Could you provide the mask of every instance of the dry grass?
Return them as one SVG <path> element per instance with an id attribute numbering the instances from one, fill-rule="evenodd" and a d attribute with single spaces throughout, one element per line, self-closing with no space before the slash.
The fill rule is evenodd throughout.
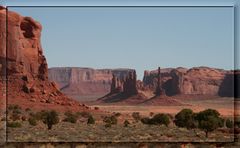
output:
<path id="1" fill-rule="evenodd" d="M 9 128 L 8 135 L 8 142 L 71 142 L 190 142 L 204 142 L 208 141 L 221 142 L 229 142 L 233 141 L 233 135 L 226 133 L 221 133 L 220 131 L 216 131 L 211 133 L 208 139 L 205 138 L 205 132 L 198 130 L 189 130 L 182 128 L 174 127 L 158 126 L 154 125 L 150 126 L 141 124 L 142 123 L 131 124 L 130 127 L 123 127 L 123 124 L 114 125 L 110 128 L 106 128 L 103 124 L 91 125 L 84 124 L 80 123 L 74 124 L 62 122 L 53 127 L 53 129 L 48 131 L 44 124 L 39 124 L 35 127 L 29 126 L 27 122 L 22 122 L 22 128 Z"/>

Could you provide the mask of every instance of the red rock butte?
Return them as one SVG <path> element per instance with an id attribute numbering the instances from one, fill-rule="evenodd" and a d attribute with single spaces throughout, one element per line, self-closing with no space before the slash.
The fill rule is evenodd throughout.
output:
<path id="1" fill-rule="evenodd" d="M 41 36 L 42 27 L 40 23 L 33 19 L 29 17 L 24 17 L 17 13 L 10 11 L 9 10 L 7 14 L 5 8 L 1 6 L 0 11 L 0 59 L 1 61 L 0 66 L 1 76 L 1 80 L 0 86 L 4 87 L 5 78 L 7 78 L 7 100 L 8 104 L 17 104 L 24 108 L 44 109 L 69 110 L 83 110 L 89 108 L 84 105 L 66 96 L 60 92 L 55 83 L 48 80 L 48 70 L 47 61 L 44 55 L 40 40 Z M 4 98 L 0 98 L 2 103 Z"/>

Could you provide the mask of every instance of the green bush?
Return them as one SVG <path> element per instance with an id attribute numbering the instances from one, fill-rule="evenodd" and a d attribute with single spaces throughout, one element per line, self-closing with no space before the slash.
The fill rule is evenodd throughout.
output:
<path id="1" fill-rule="evenodd" d="M 71 112 L 65 112 L 65 116 L 66 116 L 64 120 L 63 121 L 65 122 L 76 123 L 78 118 L 78 115 L 74 114 Z"/>
<path id="2" fill-rule="evenodd" d="M 139 112 L 133 112 L 132 115 L 133 119 L 137 122 L 141 120 L 141 117 Z"/>
<path id="3" fill-rule="evenodd" d="M 195 116 L 194 112 L 190 109 L 184 109 L 182 110 L 178 113 L 176 114 L 174 122 L 176 125 L 176 126 L 180 127 L 184 127 L 188 129 L 196 128 L 197 126 L 197 122 L 194 118 Z"/>
<path id="4" fill-rule="evenodd" d="M 37 124 L 37 120 L 35 118 L 31 117 L 28 119 L 29 124 L 33 126 L 36 126 Z"/>
<path id="5" fill-rule="evenodd" d="M 151 118 L 152 122 L 151 120 L 152 124 L 158 125 L 159 124 L 160 125 L 164 124 L 162 125 L 168 126 L 170 122 L 169 116 L 165 114 L 158 114 L 154 115 L 152 119 Z"/>
<path id="6" fill-rule="evenodd" d="M 234 124 L 232 120 L 228 119 L 226 121 L 226 127 L 229 128 L 233 128 L 234 126 Z"/>
<path id="7" fill-rule="evenodd" d="M 12 113 L 11 117 L 10 118 L 14 121 L 22 119 L 21 118 L 20 114 L 16 113 Z"/>
<path id="8" fill-rule="evenodd" d="M 124 123 L 124 127 L 129 127 L 127 126 L 131 123 L 127 120 L 125 120 Z"/>
<path id="9" fill-rule="evenodd" d="M 120 115 L 122 114 L 118 112 L 114 114 L 116 117 L 122 116 Z"/>
<path id="10" fill-rule="evenodd" d="M 211 109 L 207 109 L 207 110 L 202 111 L 197 114 L 196 117 L 195 117 L 198 122 L 198 127 L 203 130 L 205 131 L 206 137 L 208 137 L 208 133 L 213 131 L 218 128 L 223 126 L 223 121 L 224 121 L 221 117 L 220 119 L 220 114 L 215 110 Z"/>
<path id="11" fill-rule="evenodd" d="M 7 122 L 7 127 L 16 128 L 18 128 L 22 126 L 21 123 L 17 122 Z"/>
<path id="12" fill-rule="evenodd" d="M 21 110 L 21 107 L 19 105 L 15 105 L 11 104 L 9 105 L 8 106 L 8 110 Z"/>
<path id="13" fill-rule="evenodd" d="M 144 118 L 142 118 L 141 121 L 143 124 L 152 124 L 152 120 L 150 118 L 146 117 Z"/>
<path id="14" fill-rule="evenodd" d="M 151 117 L 153 117 L 154 113 L 155 112 L 150 112 L 149 115 Z"/>
<path id="15" fill-rule="evenodd" d="M 22 121 L 26 121 L 27 119 L 27 118 L 24 114 L 21 118 Z"/>
<path id="16" fill-rule="evenodd" d="M 41 119 L 43 122 L 43 123 L 47 125 L 48 129 L 48 130 L 52 129 L 52 127 L 53 125 L 58 123 L 59 121 L 58 113 L 56 111 L 52 110 L 53 111 L 46 111 L 42 112 L 42 116 Z"/>
<path id="17" fill-rule="evenodd" d="M 118 122 L 116 117 L 114 116 L 109 116 L 111 117 L 105 116 L 107 117 L 104 117 L 103 121 L 107 124 L 112 124 L 110 125 L 114 124 L 118 124 L 116 123 Z"/>
<path id="18" fill-rule="evenodd" d="M 20 114 L 22 113 L 21 109 L 17 109 L 19 108 L 15 109 L 11 112 L 13 113 Z"/>
<path id="19" fill-rule="evenodd" d="M 88 124 L 95 124 L 95 120 L 92 115 L 90 116 L 89 117 L 87 123 Z"/>
<path id="20" fill-rule="evenodd" d="M 112 125 L 110 123 L 106 123 L 105 126 L 106 128 L 110 128 Z"/>
<path id="21" fill-rule="evenodd" d="M 236 127 L 240 128 L 240 118 L 236 118 L 238 119 L 234 120 L 235 124 Z"/>
<path id="22" fill-rule="evenodd" d="M 143 124 L 147 124 L 152 125 L 150 124 L 155 125 L 163 125 L 168 126 L 170 123 L 170 119 L 168 115 L 166 114 L 160 114 L 160 113 L 155 115 L 151 118 L 146 117 L 141 119 L 141 121 Z"/>

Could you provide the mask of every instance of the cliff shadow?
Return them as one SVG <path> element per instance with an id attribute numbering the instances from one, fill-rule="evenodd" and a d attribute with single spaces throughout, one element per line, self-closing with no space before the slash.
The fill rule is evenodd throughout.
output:
<path id="1" fill-rule="evenodd" d="M 163 83 L 162 87 L 165 91 L 165 94 L 168 96 L 172 96 L 177 95 L 178 91 L 176 87 L 174 87 L 173 82 L 173 81 L 174 80 L 170 79 L 168 80 L 164 83 Z"/>
<path id="2" fill-rule="evenodd" d="M 235 85 L 238 85 L 236 84 L 235 83 L 234 78 L 234 74 L 226 74 L 221 84 L 220 85 L 218 92 L 218 95 L 222 97 L 233 97 L 236 95 L 234 94 L 235 90 L 234 92 Z"/>

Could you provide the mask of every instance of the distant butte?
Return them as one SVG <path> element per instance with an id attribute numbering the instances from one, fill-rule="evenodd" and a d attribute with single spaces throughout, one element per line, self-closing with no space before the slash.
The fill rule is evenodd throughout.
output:
<path id="1" fill-rule="evenodd" d="M 100 103 L 114 103 L 133 104 L 138 104 L 146 100 L 147 98 L 144 94 L 139 92 L 137 86 L 137 80 L 136 71 L 134 70 L 135 71 L 130 71 L 127 76 L 122 79 L 118 80 L 117 80 L 115 76 L 113 75 L 111 91 L 106 95 L 103 97 L 98 99 L 97 101 Z"/>

